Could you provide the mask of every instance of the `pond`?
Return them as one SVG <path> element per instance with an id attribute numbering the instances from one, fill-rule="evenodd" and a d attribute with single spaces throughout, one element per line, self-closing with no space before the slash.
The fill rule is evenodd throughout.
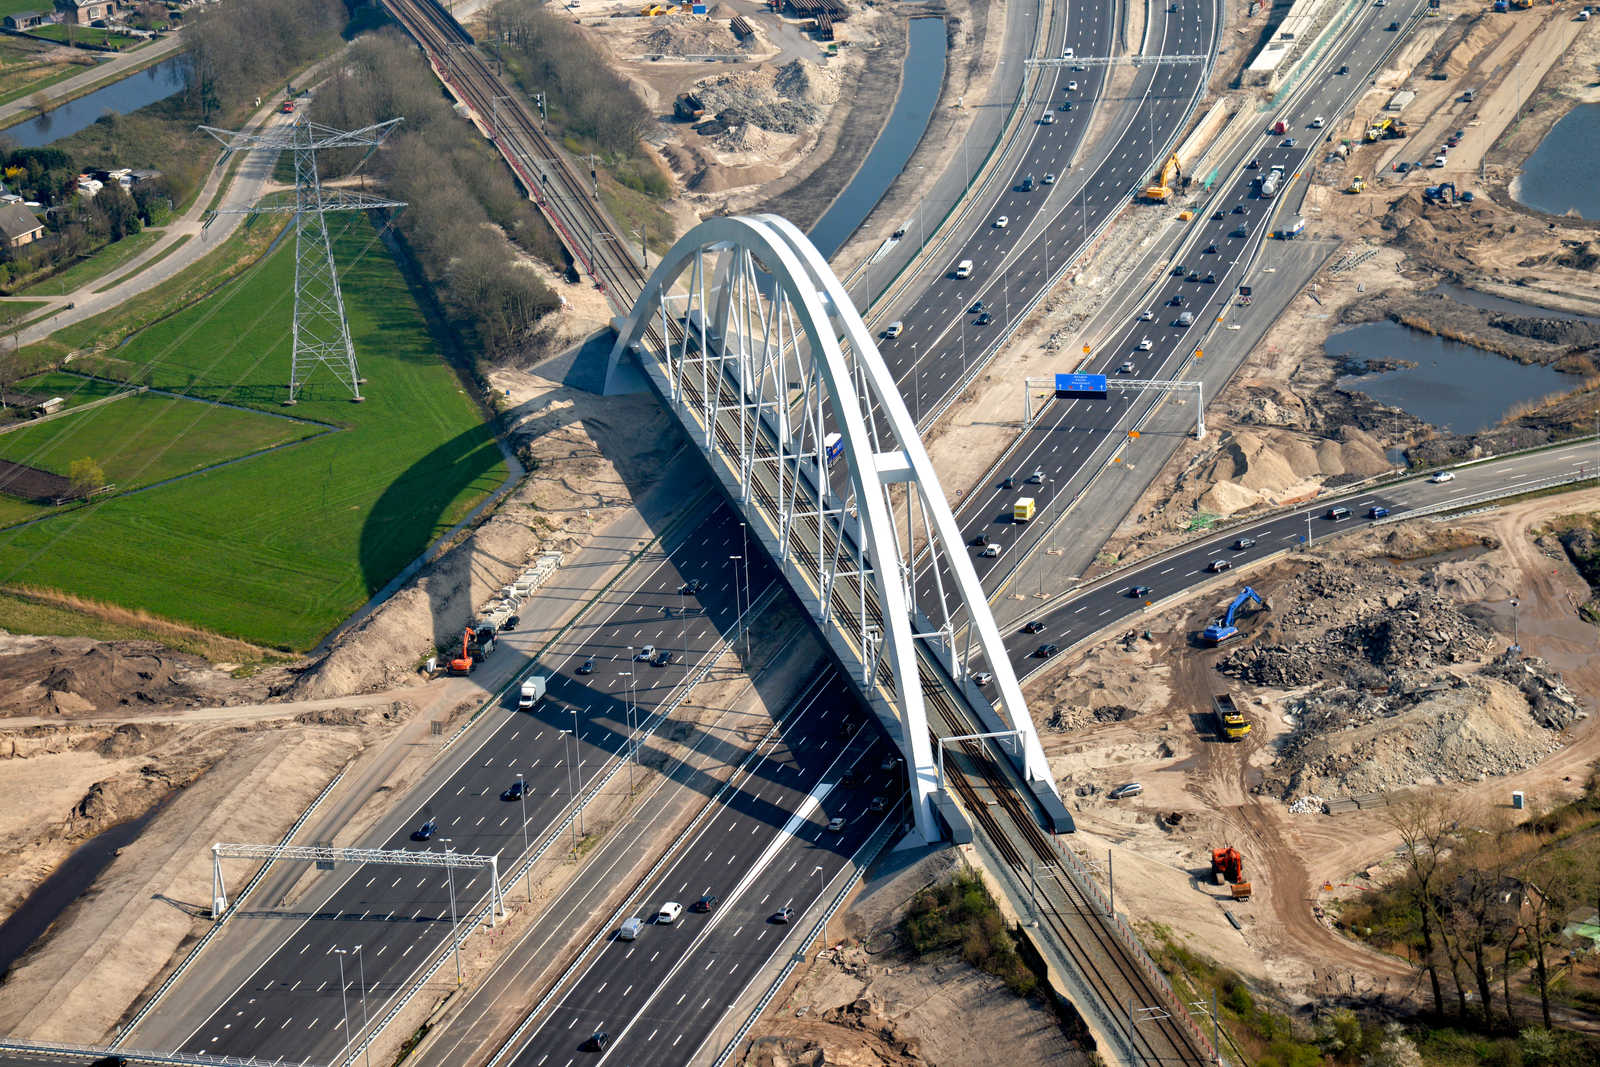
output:
<path id="1" fill-rule="evenodd" d="M 1580 379 L 1545 367 L 1525 365 L 1483 350 L 1386 321 L 1357 326 L 1332 335 L 1324 347 L 1329 356 L 1408 362 L 1416 366 L 1370 374 L 1339 377 L 1336 385 L 1406 411 L 1432 425 L 1462 435 L 1490 428 L 1516 406 L 1579 387 Z"/>
<path id="2" fill-rule="evenodd" d="M 1560 215 L 1572 210 L 1585 219 L 1600 219 L 1600 183 L 1593 180 L 1595 144 L 1600 143 L 1600 104 L 1585 104 L 1574 108 L 1550 130 L 1524 165 L 1523 174 L 1512 184 L 1512 195 L 1520 202 L 1539 211 Z"/>

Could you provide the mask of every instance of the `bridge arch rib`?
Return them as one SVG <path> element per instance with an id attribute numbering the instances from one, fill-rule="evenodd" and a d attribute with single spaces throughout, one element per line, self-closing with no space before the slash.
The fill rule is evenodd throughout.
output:
<path id="1" fill-rule="evenodd" d="M 776 215 L 709 218 L 681 237 L 656 268 L 619 331 L 607 365 L 608 390 L 629 351 L 697 446 L 904 755 L 910 770 L 917 828 L 929 842 L 941 836 L 933 805 L 937 772 L 928 729 L 929 701 L 961 701 L 988 727 L 1018 731 L 1011 753 L 1028 782 L 1055 789 L 1038 737 L 957 525 L 901 395 L 866 326 L 824 258 L 796 227 Z M 992 703 L 972 680 L 979 663 L 993 676 Z"/>

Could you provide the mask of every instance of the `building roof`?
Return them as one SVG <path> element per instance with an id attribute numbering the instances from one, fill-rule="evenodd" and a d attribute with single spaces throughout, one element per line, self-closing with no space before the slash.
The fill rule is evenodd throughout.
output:
<path id="1" fill-rule="evenodd" d="M 21 11 L 12 13 L 6 17 L 18 22 L 45 17 L 46 13 L 41 11 L 33 11 Z"/>
<path id="2" fill-rule="evenodd" d="M 0 234 L 8 240 L 15 240 L 42 229 L 44 225 L 31 210 L 21 204 L 14 203 L 0 207 Z"/>

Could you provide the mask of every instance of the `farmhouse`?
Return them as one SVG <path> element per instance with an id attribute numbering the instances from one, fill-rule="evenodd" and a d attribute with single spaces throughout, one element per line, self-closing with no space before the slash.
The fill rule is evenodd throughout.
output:
<path id="1" fill-rule="evenodd" d="M 44 225 L 30 209 L 19 203 L 11 203 L 0 207 L 0 241 L 5 248 L 12 249 L 18 248 L 36 241 L 43 235 Z"/>

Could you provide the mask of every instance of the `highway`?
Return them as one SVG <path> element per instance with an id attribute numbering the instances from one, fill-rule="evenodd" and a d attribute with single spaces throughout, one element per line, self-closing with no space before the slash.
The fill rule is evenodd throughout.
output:
<path id="1" fill-rule="evenodd" d="M 1043 627 L 1037 634 L 1014 631 L 1006 635 L 1007 649 L 1020 677 L 1043 670 L 1049 658 L 1038 655 L 1042 644 L 1055 644 L 1062 650 L 1107 627 L 1136 624 L 1157 602 L 1180 595 L 1220 575 L 1210 569 L 1216 561 L 1226 561 L 1232 570 L 1304 544 L 1309 535 L 1313 545 L 1328 537 L 1359 534 L 1372 524 L 1371 508 L 1386 508 L 1393 519 L 1418 509 L 1468 500 L 1490 492 L 1513 494 L 1561 478 L 1600 471 L 1600 443 L 1585 441 L 1453 469 L 1451 481 L 1437 484 L 1425 476 L 1344 494 L 1332 493 L 1307 506 L 1254 523 L 1246 523 L 1186 545 L 1059 600 L 1036 617 Z M 1243 574 L 1226 582 L 1217 590 L 1218 613 L 1249 580 Z M 1339 505 L 1351 510 L 1349 518 L 1330 519 L 1330 510 Z M 1133 596 L 1135 587 L 1148 587 L 1148 592 Z M 1254 542 L 1245 548 L 1238 547 L 1241 538 Z"/>
<path id="2" fill-rule="evenodd" d="M 763 755 L 747 781 L 720 802 L 704 823 L 671 851 L 663 868 L 633 893 L 618 914 L 646 920 L 636 940 L 621 940 L 614 922 L 586 947 L 582 968 L 560 995 L 493 1062 L 532 1067 L 564 1067 L 576 1061 L 638 1065 L 687 1064 L 751 980 L 782 947 L 790 930 L 811 927 L 820 911 L 822 892 L 898 806 L 872 812 L 874 798 L 896 799 L 904 789 L 899 772 L 881 762 L 887 750 L 876 728 L 868 727 L 847 682 L 830 667 L 825 680 L 781 721 L 781 743 Z M 684 913 L 669 925 L 656 920 L 657 912 L 670 901 L 682 905 Z M 583 1048 L 597 1031 L 610 1037 L 606 1049 Z M 711 912 L 699 913 L 693 907 L 707 893 L 717 898 Z M 773 918 L 785 907 L 794 911 L 784 923 Z"/>
<path id="3" fill-rule="evenodd" d="M 549 695 L 532 713 L 515 711 L 515 694 L 489 713 L 500 721 L 481 732 L 431 796 L 390 816 L 362 847 L 441 850 L 446 840 L 458 852 L 499 854 L 502 875 L 514 866 L 526 840 L 537 845 L 630 738 L 629 684 L 641 728 L 684 680 L 693 664 L 735 627 L 737 591 L 731 555 L 747 556 L 740 525 L 721 505 L 684 530 L 664 559 L 641 575 L 638 584 L 581 620 L 540 667 L 550 675 Z M 459 917 L 480 904 L 487 894 L 487 872 L 461 872 L 448 879 L 439 871 L 398 867 L 352 867 L 332 893 L 297 913 L 248 912 L 233 920 L 281 923 L 287 928 L 281 946 L 222 995 L 220 1002 L 179 1046 L 184 1051 L 328 1061 L 345 1043 L 337 949 L 361 945 L 369 1013 L 376 1018 L 389 998 L 449 941 L 452 906 Z M 778 577 L 758 552 L 750 561 L 749 586 L 757 600 Z M 630 660 L 629 649 L 649 645 L 675 653 L 668 667 Z M 529 786 L 525 801 L 503 797 L 521 772 Z M 347 994 L 359 996 L 353 956 L 344 959 Z M 426 843 L 412 840 L 413 832 L 430 819 L 438 830 Z M 705 584 L 693 597 L 679 591 L 694 578 Z"/>

